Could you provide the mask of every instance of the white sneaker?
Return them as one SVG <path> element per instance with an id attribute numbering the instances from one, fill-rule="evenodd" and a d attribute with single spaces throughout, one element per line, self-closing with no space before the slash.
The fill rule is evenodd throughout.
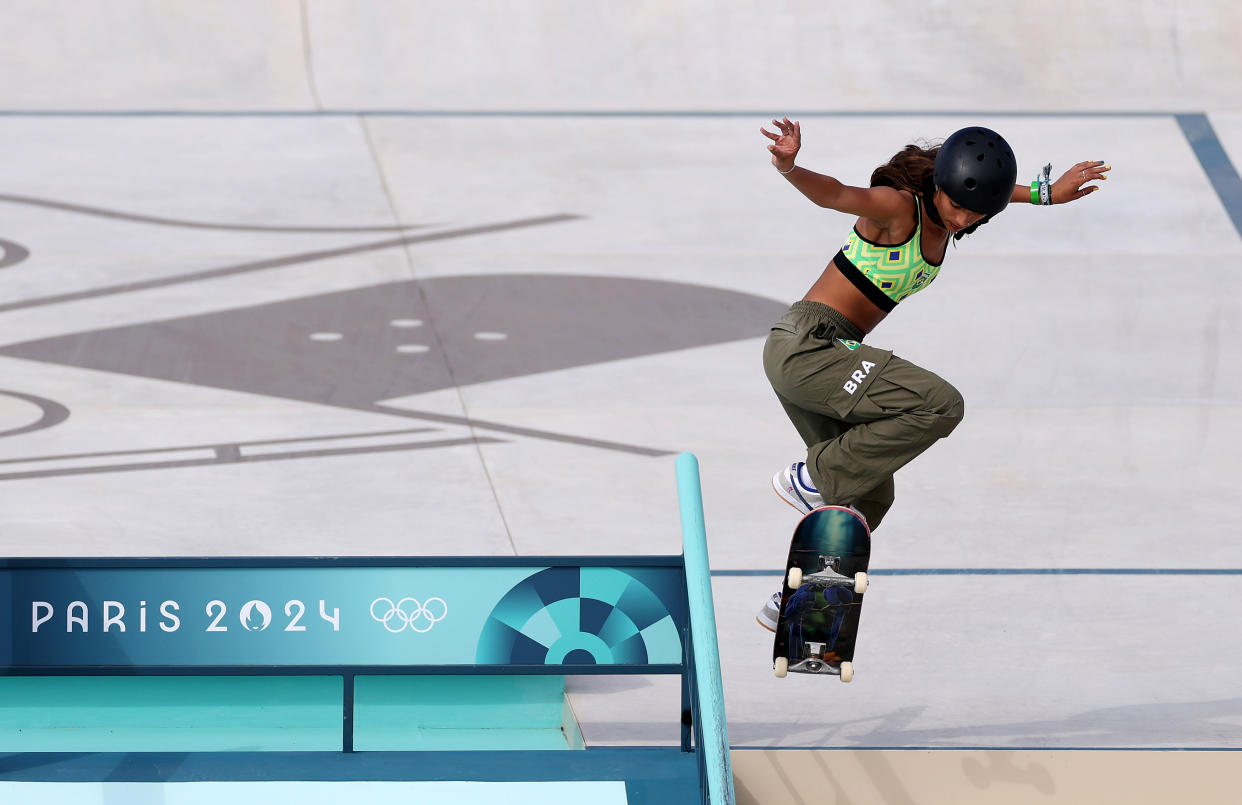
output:
<path id="1" fill-rule="evenodd" d="M 779 591 L 773 594 L 756 616 L 756 621 L 762 626 L 772 632 L 776 633 L 781 601 L 781 592 Z"/>
<path id="2" fill-rule="evenodd" d="M 818 490 L 804 483 L 800 478 L 805 462 L 796 462 L 791 465 L 779 471 L 773 476 L 772 485 L 777 494 L 786 502 L 803 514 L 809 513 L 814 509 L 825 505 L 824 501 Z"/>

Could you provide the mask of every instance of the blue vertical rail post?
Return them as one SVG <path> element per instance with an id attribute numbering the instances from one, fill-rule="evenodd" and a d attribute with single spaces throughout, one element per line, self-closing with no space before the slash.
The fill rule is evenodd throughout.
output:
<path id="1" fill-rule="evenodd" d="M 683 541 L 683 551 L 688 591 L 689 615 L 695 682 L 701 704 L 698 711 L 701 738 L 699 747 L 706 775 L 708 802 L 712 805 L 734 805 L 735 799 L 725 715 L 725 711 L 707 546 L 698 461 L 694 454 L 684 453 L 677 458 L 676 469 Z"/>

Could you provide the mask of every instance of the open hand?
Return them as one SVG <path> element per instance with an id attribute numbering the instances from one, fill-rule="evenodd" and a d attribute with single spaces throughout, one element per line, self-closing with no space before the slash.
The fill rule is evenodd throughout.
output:
<path id="1" fill-rule="evenodd" d="M 780 120 L 772 120 L 773 125 L 779 129 L 780 135 L 761 127 L 761 133 L 773 141 L 767 148 L 772 154 L 772 163 L 778 170 L 787 171 L 793 167 L 795 158 L 801 146 L 800 124 L 796 122 L 790 122 L 787 117 Z"/>
<path id="2" fill-rule="evenodd" d="M 1098 185 L 1088 185 L 1087 182 L 1107 180 L 1106 174 L 1112 168 L 1101 161 L 1084 161 L 1073 166 L 1054 182 L 1051 187 L 1052 204 L 1062 204 L 1079 199 L 1099 189 Z"/>

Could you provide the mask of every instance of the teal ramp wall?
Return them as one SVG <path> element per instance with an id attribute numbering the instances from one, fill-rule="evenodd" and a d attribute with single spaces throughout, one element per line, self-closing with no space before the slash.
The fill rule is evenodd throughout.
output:
<path id="1" fill-rule="evenodd" d="M 0 752 L 66 752 L 195 751 L 261 750 L 340 751 L 342 742 L 341 709 L 343 682 L 340 676 L 272 677 L 10 677 L 0 678 Z"/>
<path id="2" fill-rule="evenodd" d="M 342 679 L 338 676 L 272 677 L 220 677 L 0 677 L 0 752 L 232 751 L 341 751 Z M 566 701 L 564 677 L 558 676 L 359 676 L 355 683 L 354 742 L 359 751 L 445 750 L 582 749 L 583 739 Z"/>
<path id="3" fill-rule="evenodd" d="M 364 803 L 368 805 L 409 805 L 413 803 L 451 803 L 455 805 L 578 805 L 628 805 L 625 783 L 616 781 L 508 782 L 207 782 L 168 784 L 152 783 L 0 783 L 0 801 L 8 805 L 113 805 L 117 803 L 160 803 L 164 805 L 268 805 L 275 802 L 303 805 L 338 805 L 342 803 Z"/>

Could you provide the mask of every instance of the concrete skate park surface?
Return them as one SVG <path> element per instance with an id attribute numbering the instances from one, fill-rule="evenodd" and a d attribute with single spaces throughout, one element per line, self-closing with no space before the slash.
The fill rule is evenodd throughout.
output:
<path id="1" fill-rule="evenodd" d="M 957 802 L 1090 796 L 1090 783 L 1135 802 L 1155 801 L 1154 768 L 1174 777 L 1237 773 L 1242 734 L 1236 631 L 1242 620 L 1242 508 L 1236 492 L 1242 441 L 1242 277 L 1242 59 L 1235 43 L 1242 7 L 1224 2 L 1030 5 L 781 3 L 741 12 L 706 3 L 370 4 L 229 1 L 0 6 L 13 34 L 0 57 L 0 290 L 0 556 L 610 554 L 679 552 L 672 457 L 685 449 L 700 457 L 738 802 L 795 801 L 801 780 L 814 778 L 841 801 L 928 801 L 918 784 L 936 767 Z M 802 120 L 802 164 L 857 185 L 903 144 L 978 122 L 1003 132 L 1019 156 L 1019 180 L 1094 158 L 1114 166 L 1100 193 L 1065 208 L 1015 207 L 954 249 L 934 287 L 907 302 L 868 339 L 948 378 L 968 401 L 962 426 L 897 475 L 898 503 L 874 537 L 873 580 L 852 684 L 770 675 L 770 639 L 752 616 L 776 584 L 795 514 L 770 492 L 770 475 L 804 450 L 768 387 L 758 360 L 768 324 L 805 291 L 848 232 L 850 218 L 814 207 L 771 171 L 758 126 L 783 113 Z M 588 744 L 673 743 L 679 692 L 668 679 L 576 680 L 570 696 Z"/>

